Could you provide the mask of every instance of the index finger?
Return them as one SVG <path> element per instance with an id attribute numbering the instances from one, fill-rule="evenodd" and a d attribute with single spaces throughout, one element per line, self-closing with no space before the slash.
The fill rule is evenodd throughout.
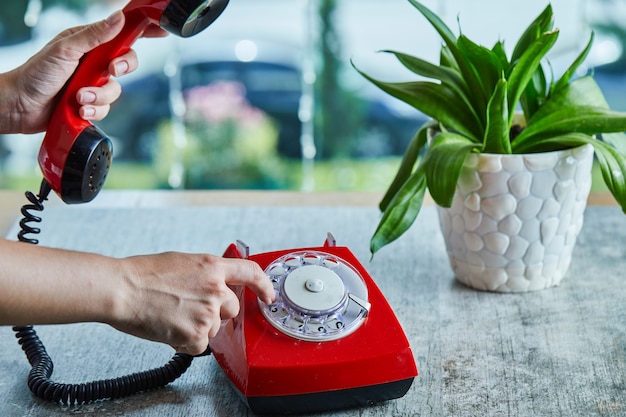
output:
<path id="1" fill-rule="evenodd" d="M 267 304 L 274 302 L 275 295 L 273 286 L 268 276 L 263 271 L 257 263 L 249 260 L 228 258 L 224 258 L 225 264 L 225 283 L 231 285 L 244 285 L 250 288 L 261 300 Z"/>

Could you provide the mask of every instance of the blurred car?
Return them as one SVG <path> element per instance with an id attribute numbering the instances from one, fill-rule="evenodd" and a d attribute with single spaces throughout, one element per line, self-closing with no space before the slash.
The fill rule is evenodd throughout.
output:
<path id="1" fill-rule="evenodd" d="M 202 45 L 200 49 L 191 44 L 179 49 L 171 58 L 171 62 L 126 82 L 122 78 L 123 96 L 113 105 L 107 118 L 100 122 L 99 126 L 119 143 L 116 158 L 148 161 L 151 155 L 155 131 L 160 122 L 173 116 L 176 96 L 195 87 L 208 85 L 221 81 L 232 81 L 242 84 L 245 89 L 245 99 L 253 106 L 263 111 L 276 122 L 279 132 L 278 149 L 283 156 L 300 157 L 299 141 L 302 125 L 299 115 L 300 101 L 303 93 L 301 72 L 295 59 L 286 60 L 283 53 L 280 59 L 275 53 L 272 57 L 260 54 L 258 48 L 255 57 L 243 59 L 237 56 L 237 42 L 222 41 L 215 45 Z"/>
<path id="2" fill-rule="evenodd" d="M 172 116 L 175 96 L 195 87 L 208 85 L 221 81 L 239 82 L 245 89 L 245 97 L 250 105 L 261 110 L 274 120 L 278 129 L 278 153 L 283 157 L 302 158 L 301 140 L 303 121 L 301 110 L 303 96 L 307 94 L 303 79 L 303 62 L 298 51 L 281 44 L 256 42 L 246 40 L 220 41 L 212 45 L 194 45 L 185 40 L 171 59 L 171 63 L 144 73 L 127 81 L 120 79 L 123 84 L 122 98 L 112 106 L 110 114 L 98 125 L 116 141 L 116 158 L 130 160 L 149 161 L 152 155 L 156 129 L 160 122 Z M 361 141 L 352 152 L 352 157 L 374 157 L 384 155 L 400 155 L 418 127 L 426 120 L 419 112 L 399 108 L 404 105 L 381 93 L 377 96 L 371 94 L 359 98 L 363 101 L 364 122 Z"/>

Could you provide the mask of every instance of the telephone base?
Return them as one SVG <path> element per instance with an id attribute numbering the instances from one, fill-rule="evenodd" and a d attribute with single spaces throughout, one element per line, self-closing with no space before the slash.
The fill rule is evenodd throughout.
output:
<path id="1" fill-rule="evenodd" d="M 239 316 L 225 322 L 216 336 L 209 341 L 212 353 L 237 393 L 254 413 L 275 415 L 298 414 L 367 406 L 405 396 L 418 372 L 410 345 L 392 309 L 369 274 L 347 247 L 338 246 L 330 233 L 324 246 L 284 250 L 251 255 L 247 246 L 241 242 L 229 246 L 223 256 L 245 258 L 255 262 L 266 272 L 276 291 L 276 299 L 272 305 L 264 305 L 248 287 L 234 288 L 240 302 Z"/>
<path id="2" fill-rule="evenodd" d="M 411 387 L 414 377 L 403 380 L 363 387 L 305 394 L 261 397 L 242 397 L 243 401 L 255 415 L 282 415 L 332 411 L 332 410 L 356 408 L 370 406 L 387 401 L 403 397 Z"/>

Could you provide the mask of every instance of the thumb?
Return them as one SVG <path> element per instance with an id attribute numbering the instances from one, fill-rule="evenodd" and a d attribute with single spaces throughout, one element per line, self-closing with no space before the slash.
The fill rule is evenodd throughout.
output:
<path id="1" fill-rule="evenodd" d="M 90 24 L 84 27 L 83 30 L 76 32 L 71 36 L 73 43 L 73 48 L 83 54 L 87 53 L 96 47 L 113 39 L 122 29 L 124 25 L 125 17 L 124 13 L 119 9 L 104 20 Z"/>

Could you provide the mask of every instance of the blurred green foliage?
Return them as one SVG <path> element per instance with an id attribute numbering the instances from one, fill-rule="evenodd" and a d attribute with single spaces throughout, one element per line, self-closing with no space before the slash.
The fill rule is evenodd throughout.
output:
<path id="1" fill-rule="evenodd" d="M 250 105 L 245 96 L 245 89 L 241 83 L 223 81 L 208 85 L 191 88 L 184 93 L 186 107 L 185 117 L 181 120 L 169 120 L 163 123 L 158 133 L 158 142 L 153 158 L 160 187 L 181 187 L 191 189 L 266 189 L 289 188 L 284 172 L 279 168 L 277 146 L 278 132 L 273 122 L 266 113 Z"/>

